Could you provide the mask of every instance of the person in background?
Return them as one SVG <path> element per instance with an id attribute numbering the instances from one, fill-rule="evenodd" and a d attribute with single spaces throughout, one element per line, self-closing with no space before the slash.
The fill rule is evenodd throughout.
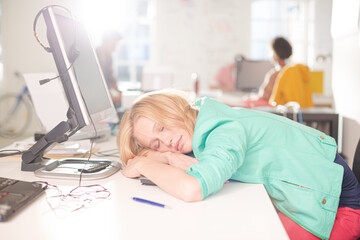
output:
<path id="1" fill-rule="evenodd" d="M 274 63 L 274 67 L 264 76 L 264 81 L 260 87 L 256 98 L 268 101 L 271 95 L 275 80 L 279 72 L 289 61 L 289 59 L 292 54 L 292 47 L 286 39 L 282 37 L 276 37 L 271 41 L 272 58 Z M 221 89 L 228 91 L 234 91 L 236 82 L 235 79 L 235 64 L 230 64 L 220 68 L 215 77 L 216 81 Z"/>
<path id="2" fill-rule="evenodd" d="M 265 74 L 264 80 L 260 87 L 258 92 L 256 95 L 244 100 L 243 107 L 251 108 L 261 106 L 272 106 L 269 102 L 271 95 L 272 95 L 276 79 L 283 68 L 289 63 L 289 59 L 292 54 L 292 47 L 286 39 L 282 37 L 276 37 L 271 41 L 272 58 L 274 63 L 274 67 Z"/>
<path id="3" fill-rule="evenodd" d="M 122 38 L 119 32 L 113 30 L 109 30 L 103 34 L 102 41 L 100 46 L 96 48 L 96 51 L 102 71 L 110 92 L 110 94 L 114 103 L 115 107 L 121 107 L 121 93 L 118 87 L 116 77 L 114 76 L 113 65 L 113 54 L 116 49 L 117 45 Z"/>
<path id="4" fill-rule="evenodd" d="M 261 99 L 268 102 L 272 93 L 273 87 L 274 89 L 275 80 L 279 74 L 279 73 L 284 66 L 288 64 L 290 56 L 292 55 L 292 47 L 288 41 L 285 38 L 281 37 L 275 37 L 277 38 L 273 39 L 271 44 L 273 56 L 274 66 L 274 68 L 269 71 L 266 75 L 262 84 L 259 89 L 258 96 Z"/>
<path id="5" fill-rule="evenodd" d="M 292 54 L 292 48 L 289 42 L 282 37 L 276 37 L 272 42 L 273 58 L 275 65 L 265 76 L 264 81 L 260 87 L 256 97 L 251 97 L 245 100 L 243 106 L 249 108 L 261 106 L 268 106 L 285 105 L 290 102 L 295 102 L 302 108 L 313 107 L 311 85 L 311 74 L 309 69 L 306 65 L 300 64 L 290 64 L 289 59 Z"/>
<path id="6" fill-rule="evenodd" d="M 169 90 L 149 93 L 138 99 L 124 115 L 121 121 L 117 141 L 121 158 L 127 166 L 121 171 L 124 176 L 134 178 L 145 176 L 165 191 L 174 196 L 187 202 L 201 201 L 220 190 L 229 179 L 242 182 L 263 184 L 269 195 L 290 238 L 291 239 L 357 239 L 360 235 L 360 186 L 354 175 L 346 163 L 337 152 L 337 146 L 334 139 L 319 131 L 278 115 L 242 108 L 233 108 L 209 98 L 202 98 L 194 103 L 190 102 L 180 93 Z"/>

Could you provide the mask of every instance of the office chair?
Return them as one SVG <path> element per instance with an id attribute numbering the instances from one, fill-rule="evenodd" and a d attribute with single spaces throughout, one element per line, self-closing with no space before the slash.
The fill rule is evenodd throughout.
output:
<path id="1" fill-rule="evenodd" d="M 359 182 L 360 182 L 360 139 L 359 139 L 355 152 L 354 159 L 353 163 L 352 170 L 354 173 Z"/>
<path id="2" fill-rule="evenodd" d="M 355 154 L 354 156 L 352 170 L 354 174 L 359 182 L 360 184 L 360 137 L 357 145 L 357 146 L 355 150 Z M 359 238 L 356 240 L 360 240 L 360 238 Z"/>

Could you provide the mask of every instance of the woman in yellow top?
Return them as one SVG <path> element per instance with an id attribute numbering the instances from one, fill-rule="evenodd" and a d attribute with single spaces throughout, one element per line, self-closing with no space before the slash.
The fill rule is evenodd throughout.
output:
<path id="1" fill-rule="evenodd" d="M 312 96 L 310 78 L 310 72 L 308 67 L 304 65 L 300 64 L 290 66 L 285 66 L 278 75 L 275 81 L 273 88 L 272 93 L 269 99 L 269 103 L 273 105 L 284 105 L 289 102 L 297 102 L 302 108 L 313 107 Z"/>
<path id="2" fill-rule="evenodd" d="M 273 53 L 273 59 L 275 64 L 274 68 L 269 71 L 266 75 L 264 81 L 260 87 L 258 94 L 259 98 L 267 102 L 269 101 L 275 83 L 275 79 L 276 79 L 280 71 L 288 62 L 288 60 L 292 54 L 292 47 L 288 41 L 285 38 L 281 37 L 277 37 L 272 41 L 271 45 Z"/>
<path id="3" fill-rule="evenodd" d="M 271 44 L 272 56 L 274 64 L 273 68 L 267 72 L 256 96 L 248 99 L 244 101 L 243 107 L 250 108 L 260 106 L 270 106 L 269 100 L 272 94 L 276 79 L 283 68 L 287 65 L 290 58 L 292 54 L 292 47 L 286 39 L 282 37 L 277 37 L 272 40 Z"/>
<path id="4" fill-rule="evenodd" d="M 292 54 L 292 48 L 289 42 L 282 37 L 277 37 L 272 41 L 273 59 L 275 64 L 274 68 L 267 73 L 256 97 L 245 101 L 244 107 L 252 108 L 250 107 L 265 106 L 284 105 L 289 102 L 295 102 L 299 103 L 300 107 L 304 108 L 313 106 L 310 82 L 310 72 L 307 66 L 300 64 L 289 64 L 289 59 Z"/>

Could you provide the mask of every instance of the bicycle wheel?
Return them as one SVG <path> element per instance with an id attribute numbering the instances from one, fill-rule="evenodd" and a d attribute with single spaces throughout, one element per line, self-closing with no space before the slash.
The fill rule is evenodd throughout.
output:
<path id="1" fill-rule="evenodd" d="M 24 134 L 31 122 L 31 118 L 32 110 L 31 106 L 23 96 L 24 95 L 18 95 L 10 93 L 0 96 L 0 136 L 7 138 L 13 138 L 18 137 Z"/>

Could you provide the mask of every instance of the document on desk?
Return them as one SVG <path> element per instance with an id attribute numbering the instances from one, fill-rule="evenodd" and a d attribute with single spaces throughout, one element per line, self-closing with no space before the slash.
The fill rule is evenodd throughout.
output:
<path id="1" fill-rule="evenodd" d="M 91 141 L 88 139 L 84 140 L 72 141 L 68 141 L 56 145 L 50 150 L 45 155 L 49 157 L 54 156 L 58 156 L 60 157 L 65 156 L 69 156 L 82 155 L 87 153 L 90 149 L 91 145 Z M 8 149 L 23 151 L 28 150 L 35 142 L 33 141 L 18 141 L 5 148 Z"/>
<path id="2" fill-rule="evenodd" d="M 39 81 L 45 79 L 49 79 L 57 76 L 53 73 L 27 73 L 22 75 L 23 76 L 29 90 L 34 107 L 37 115 L 46 132 L 48 132 L 54 128 L 59 122 L 67 120 L 66 114 L 68 109 L 68 103 L 65 97 L 64 91 L 61 83 L 59 79 L 55 79 L 46 83 L 47 84 L 40 85 Z"/>

